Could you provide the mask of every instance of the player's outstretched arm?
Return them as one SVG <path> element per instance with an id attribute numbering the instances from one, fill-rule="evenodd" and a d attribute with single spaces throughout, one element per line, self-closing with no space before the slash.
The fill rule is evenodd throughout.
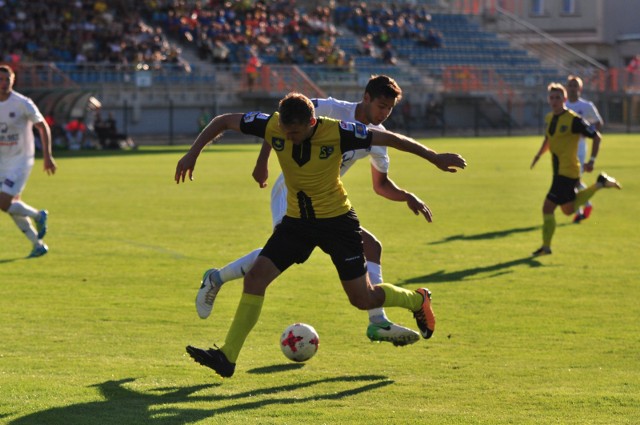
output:
<path id="1" fill-rule="evenodd" d="M 240 132 L 240 122 L 244 114 L 240 113 L 231 113 L 217 116 L 209 123 L 197 137 L 187 153 L 179 160 L 176 169 L 174 178 L 177 183 L 184 182 L 186 176 L 188 176 L 189 180 L 193 180 L 193 173 L 197 159 L 202 150 L 208 144 L 212 142 L 226 130 L 232 130 Z"/>
<path id="2" fill-rule="evenodd" d="M 388 177 L 388 174 L 377 170 L 376 168 L 371 166 L 373 190 L 379 195 L 392 201 L 405 202 L 411 211 L 416 215 L 422 214 L 428 222 L 432 222 L 432 213 L 425 203 L 412 193 L 400 188 L 392 179 Z"/>
<path id="3" fill-rule="evenodd" d="M 371 129 L 372 137 L 372 145 L 377 145 L 388 146 L 396 149 L 414 154 L 427 160 L 443 171 L 455 173 L 460 169 L 464 169 L 467 164 L 465 159 L 458 154 L 452 153 L 444 153 L 440 154 L 421 144 L 412 138 L 396 133 Z"/>
<path id="4" fill-rule="evenodd" d="M 252 176 L 259 185 L 261 189 L 267 187 L 268 171 L 268 161 L 271 151 L 271 145 L 265 141 L 263 141 L 261 149 L 253 171 Z"/>

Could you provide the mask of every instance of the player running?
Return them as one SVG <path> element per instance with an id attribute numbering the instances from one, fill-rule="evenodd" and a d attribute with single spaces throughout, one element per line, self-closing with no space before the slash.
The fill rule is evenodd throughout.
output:
<path id="1" fill-rule="evenodd" d="M 599 190 L 603 188 L 622 188 L 616 179 L 601 172 L 595 183 L 588 188 L 577 190 L 577 186 L 580 178 L 580 168 L 577 156 L 579 139 L 581 135 L 593 139 L 591 154 L 591 160 L 585 164 L 585 172 L 593 172 L 595 159 L 598 153 L 601 139 L 600 133 L 574 112 L 566 108 L 565 103 L 567 97 L 565 87 L 558 83 L 551 83 L 548 87 L 548 101 L 551 111 L 545 116 L 545 137 L 539 150 L 532 161 L 531 168 L 533 168 L 542 154 L 549 150 L 552 156 L 553 179 L 551 187 L 543 203 L 543 225 L 542 229 L 543 243 L 541 247 L 532 253 L 533 256 L 547 255 L 552 253 L 551 248 L 551 241 L 556 227 L 555 210 L 558 205 L 564 214 L 569 215 L 574 214 L 579 206 L 583 205 Z"/>
<path id="2" fill-rule="evenodd" d="M 47 231 L 47 222 L 48 214 L 46 210 L 38 210 L 22 201 L 20 196 L 25 187 L 33 166 L 35 149 L 33 127 L 38 130 L 42 147 L 44 163 L 44 169 L 49 175 L 54 174 L 57 168 L 51 152 L 51 134 L 50 129 L 40 111 L 31 99 L 12 90 L 15 79 L 15 74 L 9 66 L 3 64 L 0 68 L 0 209 L 9 214 L 17 226 L 32 244 L 32 249 L 29 258 L 39 257 L 48 253 L 48 246 L 42 241 Z M 35 223 L 35 229 L 31 221 Z"/>

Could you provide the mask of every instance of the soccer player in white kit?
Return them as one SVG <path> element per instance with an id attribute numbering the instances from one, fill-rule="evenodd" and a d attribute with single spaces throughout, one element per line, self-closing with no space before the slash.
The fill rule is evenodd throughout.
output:
<path id="1" fill-rule="evenodd" d="M 604 122 L 597 109 L 593 103 L 581 97 L 583 82 L 581 78 L 570 74 L 567 79 L 567 100 L 565 104 L 567 108 L 573 111 L 592 125 L 599 132 L 604 124 Z M 595 157 L 590 158 L 590 160 L 586 162 L 587 148 L 586 138 L 581 135 L 578 148 L 578 157 L 580 164 L 580 174 L 583 174 L 585 164 L 589 162 L 594 163 Z M 585 205 L 579 208 L 573 219 L 573 223 L 578 223 L 584 219 L 587 219 L 590 215 L 593 207 L 590 200 Z M 583 189 L 587 187 L 584 182 L 580 179 L 579 189 Z"/>
<path id="2" fill-rule="evenodd" d="M 56 172 L 56 165 L 51 152 L 51 134 L 50 129 L 40 111 L 31 99 L 12 90 L 15 79 L 15 74 L 9 66 L 1 65 L 0 71 L 0 209 L 9 214 L 18 227 L 32 244 L 32 251 L 28 257 L 38 257 L 48 253 L 48 247 L 42 240 L 46 233 L 48 214 L 46 210 L 38 210 L 27 204 L 21 200 L 21 194 L 25 187 L 33 166 L 35 149 L 33 127 L 38 130 L 42 146 L 44 165 L 44 171 L 51 175 Z"/>
<path id="3" fill-rule="evenodd" d="M 384 130 L 382 123 L 387 119 L 402 96 L 402 91 L 395 81 L 388 76 L 380 75 L 371 78 L 366 86 L 363 101 L 356 103 L 333 99 L 311 99 L 316 109 L 316 116 L 325 116 L 344 121 L 359 121 L 371 128 Z M 369 149 L 350 151 L 342 155 L 341 176 L 358 160 L 369 156 L 371 162 L 372 180 L 374 191 L 385 198 L 395 201 L 406 202 L 408 206 L 416 215 L 422 214 L 428 222 L 432 221 L 431 212 L 425 203 L 412 193 L 400 188 L 388 177 L 389 159 L 386 146 L 373 146 Z M 204 319 L 210 315 L 216 295 L 223 284 L 228 281 L 241 278 L 251 267 L 261 251 L 259 248 L 219 269 L 215 268 L 205 271 L 196 300 L 196 306 L 199 316 Z M 370 322 L 366 333 L 370 340 L 392 342 L 396 347 L 414 343 L 419 340 L 419 334 L 413 330 L 393 323 L 387 317 L 382 307 L 369 311 Z M 362 228 L 362 236 L 369 277 L 372 284 L 382 283 L 381 259 L 382 245 L 373 234 Z M 284 178 L 281 173 L 274 184 L 271 194 L 271 203 L 273 226 L 279 224 L 286 211 L 287 188 L 284 183 Z M 267 164 L 270 148 L 269 144 L 264 144 L 253 175 L 263 188 L 268 175 Z"/>

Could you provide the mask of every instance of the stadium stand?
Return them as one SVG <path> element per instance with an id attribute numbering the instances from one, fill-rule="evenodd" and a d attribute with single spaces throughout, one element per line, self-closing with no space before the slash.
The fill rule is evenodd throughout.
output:
<path id="1" fill-rule="evenodd" d="M 28 2 L 6 1 L 0 11 L 0 47 L 4 53 L 3 60 L 16 66 L 35 64 L 19 71 L 19 83 L 32 88 L 53 91 L 63 88 L 78 98 L 88 98 L 95 94 L 105 105 L 122 109 L 121 122 L 128 127 L 152 114 L 159 114 L 158 101 L 170 100 L 170 108 L 183 108 L 177 115 L 184 118 L 203 107 L 218 111 L 238 107 L 260 108 L 290 90 L 300 90 L 312 96 L 332 95 L 347 98 L 360 95 L 362 83 L 373 74 L 385 73 L 395 78 L 408 92 L 417 115 L 446 110 L 439 116 L 451 115 L 463 103 L 481 113 L 495 109 L 494 117 L 484 119 L 489 126 L 513 125 L 522 120 L 507 118 L 510 101 L 525 89 L 533 90 L 551 81 L 562 80 L 567 72 L 555 68 L 497 33 L 487 30 L 478 17 L 444 10 L 439 1 L 431 0 L 367 2 L 343 0 L 328 2 L 277 0 L 264 1 L 234 0 L 221 1 L 163 0 L 128 2 L 105 0 L 78 0 L 70 2 L 35 0 Z M 250 86 L 245 65 L 251 55 L 258 58 L 256 83 Z M 455 108 L 443 108 L 438 103 L 447 95 Z M 522 118 L 532 115 L 523 109 Z M 139 131 L 149 131 L 148 123 Z"/>

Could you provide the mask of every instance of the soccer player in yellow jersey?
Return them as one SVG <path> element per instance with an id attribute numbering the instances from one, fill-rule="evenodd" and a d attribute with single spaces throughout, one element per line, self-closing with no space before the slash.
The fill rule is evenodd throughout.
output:
<path id="1" fill-rule="evenodd" d="M 577 157 L 578 145 L 581 135 L 593 139 L 590 161 L 584 165 L 584 170 L 591 173 L 594 168 L 594 163 L 598 153 L 601 137 L 598 131 L 574 112 L 566 108 L 567 93 L 564 87 L 558 83 L 551 83 L 548 87 L 548 101 L 551 111 L 545 116 L 545 137 L 542 144 L 531 165 L 532 169 L 542 154 L 549 150 L 552 156 L 553 179 L 551 187 L 543 203 L 543 245 L 532 254 L 535 256 L 551 254 L 551 242 L 556 226 L 554 211 L 558 205 L 566 216 L 574 214 L 579 207 L 584 204 L 601 188 L 621 187 L 617 180 L 604 173 L 599 174 L 596 183 L 582 190 L 577 190 L 580 179 L 580 165 Z"/>
<path id="2" fill-rule="evenodd" d="M 178 184 L 187 177 L 191 180 L 197 159 L 203 148 L 226 130 L 233 130 L 262 138 L 270 144 L 279 161 L 288 191 L 286 214 L 267 242 L 244 279 L 244 290 L 222 348 L 205 350 L 188 345 L 187 351 L 195 361 L 212 369 L 223 378 L 234 375 L 237 358 L 248 335 L 258 321 L 268 285 L 291 265 L 305 262 L 315 247 L 319 247 L 331 257 L 343 287 L 352 305 L 363 310 L 381 307 L 403 307 L 412 311 L 423 338 L 430 338 L 435 328 L 435 317 L 431 305 L 431 293 L 426 287 L 413 291 L 389 284 L 372 285 L 368 278 L 359 221 L 340 179 L 340 169 L 343 152 L 373 146 L 388 146 L 420 156 L 444 171 L 453 172 L 465 168 L 466 162 L 460 155 L 449 153 L 439 154 L 410 138 L 394 133 L 369 129 L 363 124 L 315 117 L 313 103 L 301 93 L 291 93 L 280 101 L 278 111 L 270 115 L 258 112 L 217 115 L 196 139 L 190 149 L 178 162 L 174 178 Z"/>

